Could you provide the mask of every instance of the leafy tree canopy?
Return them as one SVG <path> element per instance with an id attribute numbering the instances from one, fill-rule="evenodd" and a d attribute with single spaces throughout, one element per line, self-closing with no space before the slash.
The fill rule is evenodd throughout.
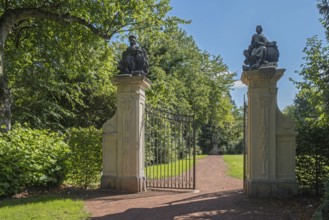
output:
<path id="1" fill-rule="evenodd" d="M 113 95 L 114 89 L 109 79 L 115 71 L 116 65 L 112 48 L 114 37 L 140 30 L 156 33 L 160 31 L 163 26 L 183 22 L 175 17 L 168 17 L 167 13 L 170 9 L 169 0 L 148 0 L 144 1 L 134 0 L 121 1 L 115 0 L 91 1 L 80 1 L 76 0 L 66 1 L 61 0 L 57 1 L 31 0 L 11 1 L 1 0 L 0 5 L 0 46 L 1 51 L 0 64 L 4 61 L 4 67 L 0 65 L 0 83 L 2 83 L 0 94 L 0 124 L 6 125 L 6 130 L 10 129 L 12 110 L 14 121 L 28 122 L 34 127 L 49 127 L 55 129 L 62 129 L 68 126 L 86 126 L 92 124 L 98 127 L 113 113 L 115 99 Z"/>
<path id="2" fill-rule="evenodd" d="M 307 44 L 304 50 L 305 56 L 305 63 L 301 66 L 301 70 L 297 72 L 303 77 L 303 81 L 300 82 L 294 81 L 295 85 L 300 89 L 300 91 L 296 98 L 295 103 L 297 105 L 300 112 L 299 116 L 302 116 L 303 119 L 312 118 L 322 125 L 328 124 L 329 120 L 329 52 L 329 47 L 323 45 L 322 41 L 315 37 L 312 38 L 308 39 Z"/>

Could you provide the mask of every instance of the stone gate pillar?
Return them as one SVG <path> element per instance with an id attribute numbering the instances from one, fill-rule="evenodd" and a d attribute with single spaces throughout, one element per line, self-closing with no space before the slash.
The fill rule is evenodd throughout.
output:
<path id="1" fill-rule="evenodd" d="M 144 123 L 145 101 L 145 90 L 150 87 L 150 81 L 144 76 L 133 76 L 129 74 L 120 74 L 112 81 L 117 87 L 117 110 L 114 116 L 103 125 L 103 171 L 101 181 L 101 188 L 106 188 L 113 189 L 120 192 L 138 193 L 146 190 L 144 171 Z"/>
<path id="2" fill-rule="evenodd" d="M 283 115 L 277 106 L 277 82 L 283 75 L 285 69 L 278 69 L 270 67 L 249 71 L 243 71 L 241 78 L 242 82 L 248 86 L 248 102 L 247 125 L 247 143 L 246 174 L 245 191 L 249 197 L 279 197 L 287 195 L 292 195 L 297 193 L 297 183 L 295 177 L 295 140 L 297 133 L 295 130 L 294 122 Z"/>

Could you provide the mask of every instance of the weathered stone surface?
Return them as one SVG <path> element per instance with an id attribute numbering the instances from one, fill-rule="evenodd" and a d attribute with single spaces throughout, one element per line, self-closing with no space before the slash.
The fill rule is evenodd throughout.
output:
<path id="1" fill-rule="evenodd" d="M 117 87 L 118 96 L 117 103 L 118 101 L 116 114 L 103 125 L 103 172 L 101 182 L 101 187 L 113 189 L 117 191 L 124 192 L 135 193 L 145 191 L 144 160 L 144 124 L 145 102 L 145 90 L 150 87 L 150 81 L 144 76 L 135 76 L 122 74 L 116 77 L 113 82 Z"/>
<path id="2" fill-rule="evenodd" d="M 293 121 L 289 119 L 281 113 L 277 106 L 277 82 L 282 77 L 285 70 L 270 67 L 249 71 L 244 71 L 241 77 L 242 82 L 248 86 L 248 90 L 247 137 L 247 141 L 246 174 L 246 188 L 245 192 L 252 197 L 280 197 L 284 194 L 293 194 L 297 193 L 297 185 L 295 177 L 295 139 L 297 135 Z"/>

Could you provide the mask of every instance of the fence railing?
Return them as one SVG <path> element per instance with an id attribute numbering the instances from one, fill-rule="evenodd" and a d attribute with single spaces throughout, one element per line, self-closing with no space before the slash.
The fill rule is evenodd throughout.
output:
<path id="1" fill-rule="evenodd" d="M 195 133 L 193 125 L 194 121 L 192 116 L 175 114 L 164 110 L 153 108 L 147 105 L 146 109 L 145 154 L 145 167 L 146 183 L 147 187 L 163 188 L 195 189 Z"/>

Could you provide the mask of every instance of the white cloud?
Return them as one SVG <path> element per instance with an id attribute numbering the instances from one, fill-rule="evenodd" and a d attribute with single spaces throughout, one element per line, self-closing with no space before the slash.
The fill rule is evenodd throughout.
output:
<path id="1" fill-rule="evenodd" d="M 234 89 L 245 88 L 246 86 L 247 85 L 243 84 L 241 80 L 237 80 L 236 82 L 235 80 L 233 87 Z"/>

